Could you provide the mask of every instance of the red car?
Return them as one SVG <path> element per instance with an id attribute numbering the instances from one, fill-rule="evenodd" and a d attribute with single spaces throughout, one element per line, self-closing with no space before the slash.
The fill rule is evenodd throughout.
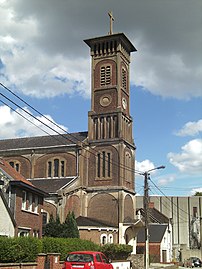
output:
<path id="1" fill-rule="evenodd" d="M 72 252 L 67 255 L 66 260 L 63 265 L 62 269 L 107 269 L 113 269 L 113 266 L 103 253 L 99 252 L 91 251 L 74 251 L 76 252 Z"/>

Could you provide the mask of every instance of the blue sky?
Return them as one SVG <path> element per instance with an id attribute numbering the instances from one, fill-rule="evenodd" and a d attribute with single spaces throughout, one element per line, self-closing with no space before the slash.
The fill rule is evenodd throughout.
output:
<path id="1" fill-rule="evenodd" d="M 0 16 L 4 19 L 0 27 L 0 82 L 11 89 L 32 106 L 64 128 L 69 132 L 86 131 L 88 126 L 87 117 L 90 106 L 90 62 L 89 49 L 83 41 L 88 38 L 105 35 L 109 30 L 109 20 L 107 12 L 112 10 L 115 18 L 114 27 L 114 32 L 124 32 L 137 48 L 137 52 L 133 53 L 131 60 L 130 78 L 131 82 L 131 101 L 130 108 L 133 119 L 133 134 L 136 146 L 136 169 L 144 172 L 160 165 L 166 165 L 165 169 L 151 173 L 150 195 L 191 195 L 196 191 L 202 191 L 202 63 L 201 59 L 202 51 L 202 0 L 196 0 L 149 0 L 127 0 L 117 6 L 117 1 L 113 0 L 96 1 L 92 0 L 56 1 L 50 0 L 36 1 L 10 0 L 0 0 Z M 12 138 L 22 136 L 44 135 L 41 131 L 20 117 L 0 102 L 0 139 Z M 138 194 L 143 194 L 143 178 L 136 175 L 136 190 Z M 13 98 L 6 90 L 0 87 L 0 93 Z M 47 121 L 29 109 L 31 113 L 43 121 Z M 6 101 L 1 94 L 0 100 Z M 26 105 L 18 102 L 21 107 Z M 12 105 L 14 110 L 20 110 Z M 44 127 L 32 119 L 38 125 Z"/>

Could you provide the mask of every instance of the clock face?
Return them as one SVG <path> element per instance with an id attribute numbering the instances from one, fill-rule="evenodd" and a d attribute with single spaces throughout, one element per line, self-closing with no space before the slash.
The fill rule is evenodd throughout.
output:
<path id="1" fill-rule="evenodd" d="M 127 102 L 125 98 L 122 98 L 122 103 L 123 109 L 126 109 L 127 107 Z"/>
<path id="2" fill-rule="evenodd" d="M 108 106 L 111 102 L 112 100 L 111 96 L 109 95 L 103 95 L 100 99 L 100 104 L 104 107 Z"/>

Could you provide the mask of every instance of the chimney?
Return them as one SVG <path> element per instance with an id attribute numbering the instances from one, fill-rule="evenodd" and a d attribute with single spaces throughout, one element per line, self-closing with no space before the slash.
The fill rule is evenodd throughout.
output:
<path id="1" fill-rule="evenodd" d="M 154 202 L 149 202 L 149 208 L 154 208 Z"/>

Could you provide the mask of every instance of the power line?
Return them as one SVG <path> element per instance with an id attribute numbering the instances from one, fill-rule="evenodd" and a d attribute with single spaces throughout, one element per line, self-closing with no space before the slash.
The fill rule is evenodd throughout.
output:
<path id="1" fill-rule="evenodd" d="M 80 142 L 76 137 L 69 133 L 64 129 L 53 121 L 49 119 L 49 118 L 45 116 L 40 112 L 21 98 L 7 87 L 4 84 L 0 83 L 1 86 L 8 91 L 17 98 L 24 103 L 29 107 L 36 112 L 41 116 L 60 129 L 68 134 L 70 137 L 68 137 L 68 138 L 51 127 L 39 119 L 16 103 L 6 96 L 4 94 L 0 93 L 0 95 L 19 108 L 30 116 L 32 117 L 43 125 L 55 132 L 60 136 L 61 136 L 65 139 L 69 139 L 71 141 L 75 143 L 75 141 L 70 139 L 71 136 L 72 137 L 78 141 Z M 110 161 L 110 163 L 119 167 L 127 170 L 131 172 L 140 174 L 142 172 L 137 170 L 136 170 L 124 165 Z M 85 150 L 91 154 L 95 155 L 93 156 L 98 156 L 92 152 L 94 151 L 97 153 L 96 151 L 92 149 L 90 150 L 85 148 Z M 109 168 L 105 167 L 105 170 L 108 171 L 108 169 Z M 87 157 L 81 154 L 84 158 L 88 158 Z M 49 133 L 45 131 L 46 134 L 50 135 Z M 81 145 L 82 148 L 84 148 L 84 147 L 85 146 Z M 120 176 L 120 178 L 126 178 L 121 176 Z M 29 121 L 25 116 L 24 118 Z M 16 112 L 13 108 L 12 110 Z M 39 126 L 38 128 L 42 130 Z M 6 104 L 5 104 L 5 105 L 9 106 Z M 52 137 L 56 138 L 53 136 L 52 136 Z"/>
<path id="2" fill-rule="evenodd" d="M 170 201 L 171 203 L 172 204 L 182 212 L 189 216 L 191 215 L 188 213 L 188 212 L 181 208 L 177 205 L 171 200 L 169 200 L 171 199 L 162 192 L 164 191 L 160 191 L 162 190 L 151 180 L 151 177 L 150 179 L 151 183 L 162 193 L 164 197 Z"/>
<path id="3" fill-rule="evenodd" d="M 68 134 L 68 138 L 63 134 L 59 132 L 47 124 L 42 121 L 26 110 L 6 96 L 4 94 L 0 93 L 1 97 L 2 96 L 14 105 L 33 118 L 54 132 L 59 136 L 52 135 L 31 121 L 21 113 L 14 109 L 6 103 L 4 101 L 0 100 L 3 104 L 7 106 L 13 111 L 22 117 L 33 125 L 41 130 L 49 136 L 53 137 L 55 139 L 60 142 L 64 142 L 58 138 L 60 137 L 64 137 L 63 138 L 72 142 L 75 143 L 75 140 L 79 141 L 77 137 L 76 137 L 72 134 L 67 132 L 66 130 L 44 115 L 39 111 L 29 104 L 3 84 L 0 81 L 0 86 L 1 86 L 30 108 L 55 126 L 67 134 Z M 122 168 L 134 173 L 141 175 L 144 173 L 138 170 L 134 169 L 133 169 L 125 165 L 120 165 L 120 164 L 113 161 L 113 162 L 110 163 L 117 166 L 120 168 Z M 169 199 L 160 189 L 151 179 L 150 180 L 161 193 L 168 199 Z M 93 151 L 97 152 L 91 148 L 91 151 L 85 148 L 86 151 L 96 156 L 97 155 L 92 152 Z M 89 158 L 82 154 L 80 155 L 86 159 L 88 159 Z M 83 144 L 82 144 L 81 148 L 84 148 Z M 105 167 L 106 171 L 107 170 L 109 168 Z M 120 178 L 126 178 L 121 176 L 120 176 Z M 178 206 L 173 203 L 176 207 Z M 72 137 L 73 139 L 70 138 Z"/>

